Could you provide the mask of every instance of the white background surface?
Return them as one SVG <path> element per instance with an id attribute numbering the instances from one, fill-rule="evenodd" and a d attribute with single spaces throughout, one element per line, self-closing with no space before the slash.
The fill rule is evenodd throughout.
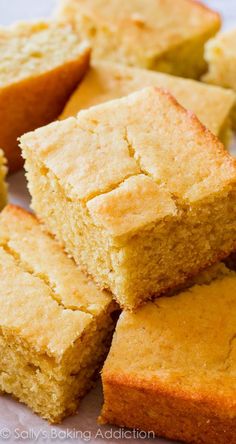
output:
<path id="1" fill-rule="evenodd" d="M 31 443 L 35 442 L 42 443 L 57 443 L 66 442 L 72 444 L 86 442 L 95 442 L 99 444 L 107 442 L 114 444 L 118 442 L 126 442 L 132 444 L 138 441 L 134 438 L 118 440 L 114 435 L 114 431 L 118 432 L 118 428 L 103 427 L 99 430 L 104 436 L 95 438 L 98 428 L 96 423 L 96 419 L 100 411 L 102 400 L 101 388 L 99 382 L 96 388 L 88 394 L 82 402 L 79 414 L 72 418 L 65 420 L 62 425 L 53 427 L 49 425 L 31 412 L 27 407 L 19 404 L 7 396 L 0 397 L 0 443 L 7 443 L 22 442 Z M 0 25 L 6 25 L 18 20 L 24 20 L 41 17 L 47 17 L 56 6 L 57 0 L 0 0 Z M 225 21 L 224 28 L 230 28 L 236 25 L 236 0 L 211 0 L 205 2 L 222 13 Z M 10 178 L 10 183 L 11 201 L 19 204 L 28 208 L 29 197 L 26 191 L 24 178 L 21 171 Z M 140 439 L 140 442 L 158 444 L 171 443 L 167 441 L 155 439 L 151 440 L 144 439 Z M 113 430 L 113 438 L 105 437 L 105 432 L 109 433 Z M 67 439 L 64 434 L 68 434 Z"/>

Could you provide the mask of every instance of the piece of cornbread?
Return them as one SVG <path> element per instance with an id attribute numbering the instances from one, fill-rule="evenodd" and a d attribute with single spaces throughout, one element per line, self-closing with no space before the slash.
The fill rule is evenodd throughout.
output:
<path id="1" fill-rule="evenodd" d="M 175 440 L 198 444 L 235 444 L 236 440 L 236 298 L 236 273 L 228 270 L 222 264 L 223 269 L 219 268 L 219 275 L 217 280 L 214 270 L 213 276 L 216 280 L 206 282 L 195 286 L 175 296 L 161 298 L 145 305 L 134 313 L 123 312 L 118 322 L 112 345 L 102 373 L 104 396 L 104 404 L 100 421 L 126 427 L 154 431 L 157 435 Z"/>
<path id="2" fill-rule="evenodd" d="M 7 201 L 7 188 L 6 177 L 7 171 L 6 160 L 3 152 L 0 148 L 0 211 L 6 205 Z"/>
<path id="3" fill-rule="evenodd" d="M 223 87 L 230 88 L 236 91 L 236 29 L 222 33 L 218 34 L 215 38 L 210 40 L 207 44 L 205 48 L 205 58 L 208 64 L 208 72 L 204 75 L 203 80 L 208 83 L 222 86 Z M 234 112 L 234 118 L 233 122 L 236 130 L 236 106 Z"/>
<path id="4" fill-rule="evenodd" d="M 53 123 L 21 137 L 21 145 L 27 173 L 29 189 L 32 196 L 32 207 L 50 230 L 65 247 L 68 253 L 92 275 L 101 288 L 110 288 L 121 306 L 132 309 L 145 300 L 181 284 L 201 269 L 227 255 L 236 247 L 236 163 L 215 136 L 201 124 L 195 115 L 183 108 L 167 91 L 151 87 L 141 90 L 126 97 L 105 103 L 80 112 L 77 117 Z"/>
<path id="5" fill-rule="evenodd" d="M 220 29 L 220 18 L 218 14 L 198 2 L 190 0 L 140 0 L 124 1 L 121 6 L 120 0 L 61 0 L 60 6 L 57 16 L 60 20 L 70 21 L 81 36 L 89 39 L 93 48 L 93 56 L 95 60 L 107 60 L 118 63 L 161 71 L 185 77 L 198 78 L 204 71 L 206 66 L 203 55 L 204 49 L 204 43 Z"/>
<path id="6" fill-rule="evenodd" d="M 93 64 L 89 69 L 82 81 L 67 103 L 59 119 L 64 119 L 70 116 L 75 116 L 81 110 L 100 103 L 127 95 L 144 87 L 151 86 L 162 87 L 168 89 L 185 108 L 193 111 L 204 125 L 220 138 L 223 143 L 227 145 L 231 137 L 231 114 L 236 102 L 236 95 L 233 91 L 203 84 L 194 80 L 179 78 L 165 74 L 142 69 L 127 67 L 107 62 L 98 62 Z"/>
<path id="7" fill-rule="evenodd" d="M 0 70 L 0 145 L 5 152 L 9 164 L 10 172 L 18 169 L 23 163 L 17 141 L 18 137 L 26 132 L 53 121 L 61 112 L 66 102 L 85 72 L 89 62 L 90 49 L 87 42 L 82 42 L 69 24 L 57 24 L 53 22 L 38 22 L 36 23 L 22 23 L 6 28 L 0 28 L 0 57 L 1 61 Z"/>
<path id="8" fill-rule="evenodd" d="M 114 325 L 112 314 L 116 308 L 109 293 L 99 291 L 89 279 L 79 271 L 73 260 L 68 257 L 54 239 L 45 233 L 35 217 L 17 207 L 7 206 L 0 215 L 0 269 L 1 285 L 0 308 L 0 390 L 13 395 L 43 417 L 51 422 L 60 422 L 64 417 L 76 412 L 81 398 L 92 385 L 95 375 L 106 354 Z"/>

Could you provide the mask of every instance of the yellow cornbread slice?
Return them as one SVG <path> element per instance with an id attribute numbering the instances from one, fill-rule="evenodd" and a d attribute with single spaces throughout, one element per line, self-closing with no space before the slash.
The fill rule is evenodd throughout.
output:
<path id="1" fill-rule="evenodd" d="M 56 236 L 78 263 L 82 265 L 94 278 L 101 288 L 110 288 L 122 307 L 132 308 L 149 298 L 181 284 L 201 269 L 227 255 L 234 249 L 236 242 L 236 164 L 220 143 L 198 120 L 195 115 L 181 107 L 169 93 L 155 88 L 147 88 L 121 99 L 114 100 L 80 112 L 77 117 L 53 123 L 21 137 L 21 146 L 26 163 L 26 167 L 33 208 L 52 233 Z"/>
<path id="2" fill-rule="evenodd" d="M 106 60 L 127 65 L 151 69 L 185 77 L 198 78 L 205 70 L 205 64 L 203 56 L 204 43 L 217 32 L 220 27 L 220 18 L 218 14 L 198 2 L 187 0 L 135 0 L 122 2 L 122 7 L 120 0 L 61 0 L 57 16 L 60 20 L 71 22 L 78 34 L 90 41 L 93 49 L 93 56 L 95 60 Z"/>
<path id="3" fill-rule="evenodd" d="M 73 260 L 68 257 L 54 239 L 44 232 L 36 218 L 23 210 L 9 205 L 3 211 L 0 216 L 0 273 L 1 279 L 0 312 L 0 387 L 1 391 L 11 394 L 26 404 L 43 417 L 51 422 L 60 422 L 64 417 L 76 412 L 81 398 L 92 385 L 95 375 L 105 356 L 114 324 L 112 313 L 116 308 L 109 293 L 99 291 L 93 283 L 79 271 Z"/>
<path id="4" fill-rule="evenodd" d="M 17 142 L 17 138 L 26 132 L 55 120 L 61 112 L 70 95 L 78 84 L 86 70 L 89 62 L 90 50 L 88 43 L 82 42 L 69 24 L 60 24 L 44 21 L 33 23 L 22 23 L 6 28 L 0 27 L 0 56 L 1 60 L 0 73 L 0 145 L 5 152 L 9 165 L 10 170 L 14 171 L 22 166 L 22 160 Z"/>
<path id="5" fill-rule="evenodd" d="M 6 177 L 7 171 L 6 160 L 3 152 L 0 148 L 0 210 L 6 205 L 7 201 L 7 188 Z"/>
<path id="6" fill-rule="evenodd" d="M 204 284 L 204 275 L 201 285 L 196 285 L 182 293 L 171 297 L 164 297 L 147 304 L 133 313 L 123 312 L 119 319 L 111 348 L 102 373 L 104 401 L 100 422 L 152 431 L 159 436 L 190 443 L 219 444 L 235 444 L 236 438 L 236 273 L 228 270 L 228 273 L 223 265 L 223 271 L 219 266 L 219 277 Z"/>
<path id="7" fill-rule="evenodd" d="M 127 67 L 107 62 L 97 62 L 91 66 L 78 87 L 69 100 L 64 109 L 60 117 L 61 120 L 77 114 L 81 110 L 109 100 L 125 96 L 144 87 L 152 86 L 161 87 L 169 90 L 178 101 L 186 108 L 194 112 L 202 123 L 216 135 L 217 135 L 226 146 L 229 141 L 231 134 L 231 118 L 232 110 L 236 102 L 236 94 L 232 91 L 217 87 L 207 86 L 194 80 L 179 78 L 169 75 L 148 70 Z"/>
<path id="8" fill-rule="evenodd" d="M 236 29 L 232 30 L 218 34 L 215 38 L 210 40 L 207 44 L 205 48 L 205 58 L 208 64 L 208 72 L 203 76 L 203 80 L 208 83 L 221 86 L 236 91 L 236 48 L 235 44 L 236 38 Z M 236 128 L 236 106 L 234 109 L 234 118 L 233 120 L 235 130 Z"/>

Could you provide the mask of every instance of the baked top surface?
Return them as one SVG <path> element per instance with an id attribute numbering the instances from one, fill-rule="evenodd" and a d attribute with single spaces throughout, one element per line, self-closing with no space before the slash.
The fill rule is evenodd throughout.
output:
<path id="1" fill-rule="evenodd" d="M 41 21 L 37 22 L 22 22 L 5 28 L 0 26 L 0 55 L 1 59 L 0 72 L 0 87 L 6 86 L 30 77 L 35 76 L 56 68 L 70 61 L 76 60 L 80 57 L 82 57 L 90 51 L 88 43 L 82 42 L 69 24 L 63 24 L 47 21 Z"/>
<path id="2" fill-rule="evenodd" d="M 105 311 L 111 302 L 111 297 L 108 293 L 99 291 L 93 283 L 80 272 L 75 264 L 49 235 L 44 232 L 35 217 L 21 209 L 8 205 L 0 215 L 0 271 L 2 287 L 0 302 L 0 325 L 8 331 L 28 341 L 37 351 L 59 356 L 78 339 L 90 325 L 94 318 Z"/>
<path id="3" fill-rule="evenodd" d="M 60 118 L 64 119 L 71 116 L 75 116 L 79 110 L 110 100 L 124 96 L 142 88 L 150 86 L 162 87 L 168 89 L 185 108 L 193 111 L 204 125 L 215 134 L 219 133 L 233 106 L 236 100 L 236 96 L 233 91 L 218 87 L 207 85 L 193 80 L 180 78 L 173 76 L 148 70 L 127 67 L 107 62 L 97 62 L 92 65 L 86 74 L 80 85 L 69 100 Z"/>
<path id="4" fill-rule="evenodd" d="M 215 402 L 215 407 L 228 408 L 236 414 L 236 336 L 235 332 L 236 320 L 236 273 L 231 271 L 227 275 L 222 274 L 219 279 L 213 281 L 209 284 L 196 285 L 176 296 L 159 298 L 152 303 L 147 304 L 133 313 L 123 312 L 118 322 L 111 349 L 103 371 L 103 379 L 105 383 L 109 382 L 124 384 L 139 388 L 145 387 L 154 391 L 164 390 L 173 395 L 179 393 L 195 399 L 208 398 L 211 402 Z M 225 403 L 221 405 L 221 398 Z"/>
<path id="5" fill-rule="evenodd" d="M 109 224 L 113 229 L 112 235 L 122 235 L 137 227 L 137 218 L 135 218 L 135 228 L 132 223 L 132 217 L 137 211 L 142 213 L 139 228 L 153 221 L 152 208 L 157 206 L 157 200 L 169 215 L 176 214 L 175 205 L 176 199 L 184 205 L 190 205 L 212 195 L 213 196 L 234 185 L 236 181 L 236 169 L 235 162 L 224 149 L 222 144 L 199 122 L 195 115 L 185 109 L 166 91 L 155 88 L 146 88 L 123 98 L 114 100 L 80 112 L 77 117 L 54 123 L 25 135 L 21 139 L 22 151 L 37 152 L 40 160 L 59 180 L 66 193 L 71 199 L 83 201 L 97 225 L 106 226 L 109 218 Z M 150 197 L 136 207 L 129 206 L 130 198 L 126 187 L 130 187 L 130 195 L 135 198 L 133 190 L 134 181 L 128 181 L 129 177 L 136 176 L 136 183 L 143 180 L 142 175 L 148 176 L 153 183 L 150 189 Z M 125 225 L 125 231 L 121 232 L 120 226 L 115 229 L 117 218 L 125 213 L 131 222 Z M 164 218 L 161 209 L 157 216 L 157 220 Z M 140 200 L 140 186 L 136 192 L 136 199 Z M 153 193 L 153 188 L 160 188 L 159 197 L 157 192 Z M 111 210 L 111 193 L 113 197 L 113 210 Z M 119 200 L 115 191 L 119 186 Z M 144 187 L 147 198 L 148 187 Z"/>
<path id="6" fill-rule="evenodd" d="M 216 28 L 220 26 L 220 20 L 219 15 L 197 2 L 189 0 L 180 0 L 176 2 L 169 0 L 135 0 L 124 2 L 121 9 L 119 0 L 113 0 L 109 1 L 103 0 L 61 0 L 61 7 L 59 12 L 61 17 L 67 17 L 73 20 L 83 20 L 93 40 L 103 43 L 99 38 L 100 34 L 109 34 L 111 38 L 111 44 L 118 43 L 123 43 L 127 50 L 133 51 L 135 46 L 136 51 L 142 50 L 146 50 L 145 56 L 150 59 L 181 43 L 185 40 L 200 36 L 211 29 Z M 94 24 L 96 32 L 95 37 L 92 29 L 90 23 Z M 113 40 L 114 35 L 118 35 L 117 40 Z"/>

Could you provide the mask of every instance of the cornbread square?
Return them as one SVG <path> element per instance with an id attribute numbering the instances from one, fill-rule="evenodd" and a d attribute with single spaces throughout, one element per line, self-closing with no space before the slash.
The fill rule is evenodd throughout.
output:
<path id="1" fill-rule="evenodd" d="M 6 205 L 7 201 L 7 188 L 6 177 L 7 171 L 6 160 L 3 152 L 0 148 L 0 211 Z"/>
<path id="2" fill-rule="evenodd" d="M 93 64 L 89 69 L 78 87 L 72 95 L 59 119 L 64 119 L 71 116 L 75 116 L 80 110 L 106 101 L 125 96 L 144 87 L 153 86 L 160 87 L 168 89 L 185 108 L 193 111 L 204 125 L 220 138 L 226 147 L 231 137 L 231 116 L 233 108 L 236 104 L 236 94 L 232 91 L 221 88 L 203 84 L 194 80 L 179 78 L 170 75 L 137 68 L 132 68 L 107 62 L 98 62 Z"/>
<path id="3" fill-rule="evenodd" d="M 26 132 L 55 120 L 62 111 L 66 102 L 85 72 L 89 62 L 90 49 L 87 42 L 82 42 L 69 24 L 57 24 L 53 22 L 39 22 L 35 23 L 22 23 L 6 28 L 0 27 L 0 56 L 1 60 L 0 73 L 0 146 L 4 149 L 9 165 L 10 171 L 14 171 L 21 167 L 23 163 L 18 145 L 17 138 Z"/>
<path id="4" fill-rule="evenodd" d="M 183 108 L 167 91 L 151 87 L 141 90 L 126 97 L 105 103 L 80 112 L 77 117 L 54 123 L 21 137 L 21 145 L 27 173 L 29 190 L 32 196 L 32 207 L 47 227 L 58 239 L 69 253 L 95 280 L 101 288 L 109 288 L 122 307 L 132 309 L 144 301 L 179 285 L 208 265 L 229 254 L 236 247 L 236 164 L 215 136 L 201 124 L 195 115 Z"/>
<path id="5" fill-rule="evenodd" d="M 164 297 L 147 304 L 133 313 L 123 312 L 118 322 L 111 349 L 102 372 L 103 389 L 105 399 L 100 421 L 128 427 L 154 431 L 156 435 L 175 440 L 198 444 L 236 444 L 236 337 L 235 333 L 236 319 L 236 273 L 228 270 L 219 268 L 219 277 L 204 284 L 204 275 L 202 285 L 196 285 L 186 291 L 172 297 Z"/>
<path id="6" fill-rule="evenodd" d="M 95 60 L 106 60 L 132 66 L 151 69 L 185 77 L 198 78 L 204 71 L 206 67 L 203 55 L 205 42 L 219 30 L 221 24 L 219 15 L 198 2 L 190 0 L 135 0 L 122 2 L 122 7 L 120 0 L 61 0 L 60 6 L 57 16 L 60 20 L 70 21 L 81 36 L 89 39 L 93 48 L 93 56 Z"/>
<path id="7" fill-rule="evenodd" d="M 236 91 L 236 44 L 235 46 L 236 38 L 236 29 L 232 30 L 218 34 L 215 38 L 210 40 L 207 44 L 205 48 L 205 58 L 208 64 L 208 72 L 204 75 L 203 80 L 208 83 L 219 85 L 223 87 L 230 88 Z M 235 106 L 234 119 L 234 126 L 236 130 L 236 108 Z"/>
<path id="8" fill-rule="evenodd" d="M 114 324 L 113 317 L 115 306 L 110 295 L 97 289 L 93 282 L 80 272 L 75 264 L 63 251 L 53 238 L 46 234 L 35 217 L 17 207 L 7 206 L 0 215 L 0 267 L 1 285 L 0 308 L 0 391 L 11 394 L 50 422 L 59 422 L 65 417 L 76 412 L 81 398 L 92 385 L 96 372 L 105 357 Z"/>

